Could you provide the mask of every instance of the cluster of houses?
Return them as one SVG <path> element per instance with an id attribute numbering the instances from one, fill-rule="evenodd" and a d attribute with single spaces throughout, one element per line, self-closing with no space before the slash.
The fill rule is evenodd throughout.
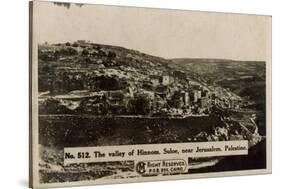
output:
<path id="1" fill-rule="evenodd" d="M 79 102 L 79 106 L 75 110 L 83 113 L 100 114 L 116 114 L 129 115 L 140 114 L 166 116 L 185 116 L 193 114 L 208 114 L 213 101 L 210 94 L 209 90 L 199 85 L 194 85 L 190 83 L 188 79 L 177 78 L 165 73 L 161 75 L 152 75 L 134 78 L 127 74 L 120 74 L 120 70 L 116 70 L 112 69 L 104 69 L 102 73 L 98 72 L 90 74 L 86 72 L 69 72 L 66 74 L 61 73 L 61 79 L 58 79 L 51 83 L 53 91 L 56 94 L 64 93 L 64 95 L 55 95 L 55 98 L 61 101 L 67 106 L 72 107 L 74 103 Z M 106 78 L 113 78 L 118 82 L 118 86 L 115 87 L 111 86 L 107 88 L 98 88 L 96 84 L 102 82 L 99 80 L 106 80 Z M 64 90 L 68 88 L 70 92 L 66 95 Z M 85 94 L 81 95 L 79 91 L 87 91 Z M 72 91 L 78 91 L 75 96 Z M 147 109 L 144 111 L 139 111 L 139 109 Z M 143 101 L 139 104 L 137 103 L 141 100 Z M 102 81 L 104 86 L 106 82 Z"/>

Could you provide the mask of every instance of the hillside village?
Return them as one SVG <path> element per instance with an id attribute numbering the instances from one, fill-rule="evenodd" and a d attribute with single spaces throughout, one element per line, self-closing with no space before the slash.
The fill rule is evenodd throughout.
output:
<path id="1" fill-rule="evenodd" d="M 53 44 L 46 43 L 39 46 L 38 54 L 39 62 L 39 110 L 40 114 L 73 114 L 110 115 L 128 115 L 163 116 L 181 117 L 201 115 L 201 116 L 209 114 L 214 106 L 228 109 L 238 109 L 245 105 L 239 96 L 224 88 L 205 84 L 190 78 L 189 74 L 179 69 L 171 67 L 172 62 L 169 60 L 149 55 L 136 51 L 114 46 L 95 44 L 83 40 L 79 40 L 73 43 Z"/>
<path id="2" fill-rule="evenodd" d="M 39 45 L 38 54 L 39 119 L 40 169 L 42 180 L 47 181 L 51 179 L 55 182 L 64 182 L 66 178 L 77 178 L 84 180 L 91 178 L 96 175 L 103 177 L 108 174 L 118 176 L 120 172 L 126 174 L 134 169 L 134 164 L 129 162 L 121 162 L 71 165 L 63 166 L 63 148 L 79 146 L 99 146 L 193 142 L 248 140 L 249 148 L 257 146 L 265 137 L 265 123 L 263 119 L 264 111 L 259 112 L 249 108 L 257 102 L 248 98 L 249 92 L 245 97 L 233 92 L 229 87 L 225 87 L 211 83 L 211 78 L 220 79 L 228 79 L 228 77 L 221 77 L 224 67 L 209 74 L 202 74 L 201 70 L 197 72 L 187 66 L 206 67 L 198 64 L 190 65 L 145 54 L 137 51 L 115 46 L 96 44 L 81 40 L 72 43 L 50 44 L 46 43 Z M 195 171 L 201 167 L 213 165 L 222 160 L 222 157 L 202 158 L 189 158 L 190 172 Z M 232 73 L 238 71 L 243 74 L 240 69 L 234 69 L 230 68 L 229 75 L 237 76 Z M 239 88 L 240 80 L 238 79 L 235 87 Z M 247 74 L 256 72 L 251 70 Z M 245 86 L 252 86 L 245 82 Z M 83 178 L 83 171 L 87 176 Z M 56 176 L 52 176 L 54 172 Z"/>

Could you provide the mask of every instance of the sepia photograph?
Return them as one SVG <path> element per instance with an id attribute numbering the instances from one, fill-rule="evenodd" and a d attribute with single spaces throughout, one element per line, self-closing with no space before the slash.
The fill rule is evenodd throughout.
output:
<path id="1" fill-rule="evenodd" d="M 53 2 L 35 1 L 30 5 L 31 13 L 32 60 L 31 67 L 32 124 L 31 128 L 32 140 L 32 164 L 31 169 L 34 186 L 69 186 L 73 183 L 86 184 L 99 184 L 187 178 L 196 178 L 237 174 L 255 174 L 271 172 L 271 127 L 270 123 L 271 89 L 270 77 L 271 61 L 271 17 L 267 16 L 193 11 L 144 8 Z"/>

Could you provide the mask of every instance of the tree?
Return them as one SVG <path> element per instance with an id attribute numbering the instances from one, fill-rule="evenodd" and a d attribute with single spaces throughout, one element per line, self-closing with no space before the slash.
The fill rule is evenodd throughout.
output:
<path id="1" fill-rule="evenodd" d="M 84 60 L 84 63 L 89 64 L 93 63 L 92 62 L 92 60 L 88 57 L 87 56 Z"/>
<path id="2" fill-rule="evenodd" d="M 75 43 L 71 46 L 74 47 L 78 47 L 78 45 L 79 44 Z"/>
<path id="3" fill-rule="evenodd" d="M 142 115 L 146 115 L 150 113 L 151 105 L 150 100 L 147 98 L 143 96 L 139 96 L 139 98 L 138 96 L 135 102 L 135 109 L 136 113 Z"/>
<path id="4" fill-rule="evenodd" d="M 85 49 L 84 49 L 81 54 L 84 56 L 85 56 L 89 55 L 89 51 Z"/>
<path id="5" fill-rule="evenodd" d="M 116 57 L 116 53 L 112 51 L 109 51 L 108 54 L 108 58 L 112 59 Z"/>
<path id="6" fill-rule="evenodd" d="M 104 76 L 101 76 L 96 78 L 96 87 L 102 90 L 116 90 L 120 89 L 120 84 L 118 80 L 116 78 Z"/>
<path id="7" fill-rule="evenodd" d="M 56 99 L 52 98 L 49 98 L 51 99 L 47 99 L 41 106 L 40 104 L 39 112 L 43 114 L 68 114 L 72 113 L 72 111 L 60 103 L 60 101 Z"/>
<path id="8" fill-rule="evenodd" d="M 69 47 L 61 49 L 59 53 L 62 55 L 69 56 L 74 55 L 78 54 L 77 53 L 76 49 L 75 49 L 71 47 Z"/>
<path id="9" fill-rule="evenodd" d="M 50 68 L 48 65 L 44 65 L 46 66 L 43 66 L 42 71 L 44 73 L 49 73 L 51 69 Z"/>

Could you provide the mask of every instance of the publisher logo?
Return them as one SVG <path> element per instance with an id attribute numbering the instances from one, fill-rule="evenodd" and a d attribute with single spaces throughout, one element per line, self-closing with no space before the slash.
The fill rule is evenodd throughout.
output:
<path id="1" fill-rule="evenodd" d="M 136 169 L 137 173 L 142 174 L 144 174 L 146 171 L 145 167 L 146 169 L 146 163 L 141 161 L 142 162 L 138 162 L 136 166 Z"/>

